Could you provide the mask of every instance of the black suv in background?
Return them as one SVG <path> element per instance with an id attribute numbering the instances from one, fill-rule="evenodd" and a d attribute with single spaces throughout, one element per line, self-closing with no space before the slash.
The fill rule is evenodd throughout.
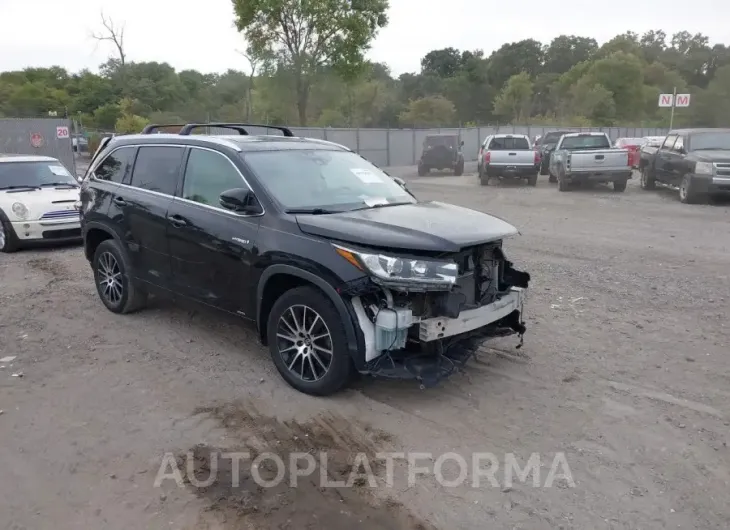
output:
<path id="1" fill-rule="evenodd" d="M 535 146 L 539 151 L 541 161 L 539 175 L 549 175 L 550 160 L 552 153 L 555 149 L 558 142 L 563 135 L 572 133 L 576 131 L 562 130 L 564 131 L 550 131 L 540 138 L 539 144 Z M 551 174 L 548 181 L 552 183 L 557 182 L 557 178 Z"/>
<path id="2" fill-rule="evenodd" d="M 416 380 L 427 386 L 448 375 L 487 338 L 525 332 L 521 316 L 529 275 L 514 269 L 503 253 L 502 240 L 517 233 L 513 226 L 489 215 L 447 204 L 419 201 L 400 184 L 363 158 L 345 147 L 321 140 L 295 137 L 287 127 L 272 128 L 282 135 L 249 135 L 249 124 L 187 124 L 176 134 L 152 134 L 163 126 L 149 126 L 140 134 L 106 139 L 93 158 L 82 184 L 80 207 L 86 258 L 90 261 L 101 301 L 113 313 L 127 313 L 143 307 L 149 293 L 168 294 L 202 303 L 255 322 L 262 342 L 268 345 L 276 367 L 287 382 L 304 393 L 327 395 L 343 387 L 355 373 Z M 209 125 L 230 129 L 231 135 L 190 134 Z"/>

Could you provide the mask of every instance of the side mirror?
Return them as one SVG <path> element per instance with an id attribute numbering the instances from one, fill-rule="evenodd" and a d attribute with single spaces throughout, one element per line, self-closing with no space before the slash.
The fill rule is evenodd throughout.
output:
<path id="1" fill-rule="evenodd" d="M 463 140 L 460 142 L 460 146 L 461 146 L 463 147 L 465 143 Z"/>
<path id="2" fill-rule="evenodd" d="M 220 196 L 219 200 L 222 207 L 237 213 L 244 214 L 254 214 L 261 213 L 262 210 L 255 196 L 251 190 L 242 188 L 238 188 L 225 191 Z"/>

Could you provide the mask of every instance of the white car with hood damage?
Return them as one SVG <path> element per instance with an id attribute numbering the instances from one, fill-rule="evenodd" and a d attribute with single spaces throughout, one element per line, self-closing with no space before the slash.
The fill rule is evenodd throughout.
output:
<path id="1" fill-rule="evenodd" d="M 81 239 L 80 218 L 78 208 L 80 186 L 77 180 L 60 161 L 54 158 L 42 156 L 16 155 L 0 154 L 0 252 L 12 252 L 29 244 L 77 241 Z"/>

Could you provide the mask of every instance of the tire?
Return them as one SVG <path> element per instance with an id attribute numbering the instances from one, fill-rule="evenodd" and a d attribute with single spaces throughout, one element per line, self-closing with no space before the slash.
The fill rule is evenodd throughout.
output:
<path id="1" fill-rule="evenodd" d="M 687 204 L 695 204 L 699 202 L 699 194 L 693 189 L 693 185 L 691 177 L 687 174 L 685 174 L 680 185 L 679 194 L 680 202 Z"/>
<path id="2" fill-rule="evenodd" d="M 569 191 L 570 187 L 568 182 L 563 178 L 558 178 L 558 191 L 562 192 L 566 192 Z"/>
<path id="3" fill-rule="evenodd" d="M 425 176 L 429 171 L 429 169 L 420 164 L 418 166 L 418 175 L 421 176 Z"/>
<path id="4" fill-rule="evenodd" d="M 547 180 L 551 183 L 555 183 L 559 181 L 558 180 L 555 176 L 551 175 L 549 175 L 549 179 Z"/>
<path id="5" fill-rule="evenodd" d="M 116 240 L 111 239 L 103 241 L 97 248 L 92 259 L 92 265 L 97 292 L 103 304 L 113 313 L 122 314 L 132 313 L 142 308 L 147 303 L 147 293 L 133 282 L 130 261 L 125 251 Z"/>
<path id="6" fill-rule="evenodd" d="M 464 171 L 464 161 L 462 160 L 458 162 L 457 163 L 454 170 L 454 176 L 462 176 Z"/>
<path id="7" fill-rule="evenodd" d="M 533 187 L 537 186 L 538 176 L 538 174 L 536 174 L 529 177 L 528 176 L 527 182 L 529 186 L 533 186 Z"/>
<path id="8" fill-rule="evenodd" d="M 488 174 L 484 173 L 480 176 L 480 185 L 483 186 L 488 186 L 490 178 Z"/>
<path id="9" fill-rule="evenodd" d="M 549 174 L 549 171 L 545 164 L 541 162 L 540 167 L 539 174 L 544 176 Z"/>
<path id="10" fill-rule="evenodd" d="M 623 180 L 618 180 L 613 182 L 613 190 L 616 192 L 624 192 L 627 186 L 627 179 L 621 179 Z"/>
<path id="11" fill-rule="evenodd" d="M 0 252 L 7 253 L 12 253 L 18 250 L 19 246 L 19 241 L 11 223 L 10 223 L 0 211 Z"/>
<path id="12" fill-rule="evenodd" d="M 267 326 L 268 343 L 273 362 L 281 375 L 288 384 L 302 393 L 319 396 L 327 396 L 335 393 L 347 385 L 352 379 L 354 368 L 348 351 L 344 325 L 338 312 L 330 300 L 314 287 L 299 287 L 284 293 L 274 304 L 269 315 Z M 284 338 L 283 335 L 303 339 L 297 342 Z M 331 351 L 328 364 L 326 350 Z M 311 336 L 321 337 L 312 341 Z M 320 319 L 315 322 L 314 315 Z M 309 327 L 316 326 L 310 332 Z M 303 335 L 294 334 L 301 331 Z"/>
<path id="13" fill-rule="evenodd" d="M 644 166 L 641 170 L 640 183 L 642 189 L 647 190 L 654 190 L 656 186 L 656 183 L 653 177 L 650 173 L 649 167 Z"/>

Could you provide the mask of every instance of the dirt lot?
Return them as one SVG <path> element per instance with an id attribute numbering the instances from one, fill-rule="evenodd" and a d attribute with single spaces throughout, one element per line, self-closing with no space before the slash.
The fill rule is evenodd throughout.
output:
<path id="1" fill-rule="evenodd" d="M 480 187 L 473 176 L 410 178 L 412 188 L 422 199 L 438 199 L 490 212 L 513 222 L 523 234 L 507 244 L 508 256 L 533 275 L 525 347 L 515 351 L 515 339 L 497 341 L 463 372 L 436 389 L 422 390 L 412 384 L 364 380 L 337 397 L 321 400 L 300 395 L 284 384 L 252 331 L 229 317 L 157 300 L 147 311 L 118 317 L 105 310 L 95 295 L 91 272 L 78 247 L 0 255 L 0 357 L 17 356 L 0 365 L 0 527 L 11 529 L 255 529 L 357 528 L 380 529 L 730 529 L 728 426 L 730 422 L 730 328 L 730 242 L 728 205 L 684 206 L 670 193 L 641 191 L 634 180 L 623 195 L 604 189 L 559 193 L 542 176 L 536 189 L 520 186 Z M 181 488 L 170 480 L 153 487 L 165 452 L 181 460 L 192 450 L 192 474 L 203 478 L 216 451 L 253 452 L 327 451 L 333 458 L 327 473 L 345 477 L 353 452 L 455 452 L 470 461 L 472 453 L 513 454 L 523 463 L 536 451 L 544 463 L 538 488 L 529 479 L 505 486 L 501 470 L 495 474 L 500 484 L 441 486 L 431 474 L 409 486 L 397 464 L 393 487 L 385 487 L 383 467 L 375 466 L 378 488 L 359 481 L 353 488 L 321 488 L 316 476 L 301 480 L 298 487 L 259 488 L 244 471 L 238 488 L 231 485 L 232 468 L 220 466 L 216 484 L 193 489 L 188 470 Z M 562 481 L 543 488 L 554 454 L 564 452 L 576 487 Z"/>

